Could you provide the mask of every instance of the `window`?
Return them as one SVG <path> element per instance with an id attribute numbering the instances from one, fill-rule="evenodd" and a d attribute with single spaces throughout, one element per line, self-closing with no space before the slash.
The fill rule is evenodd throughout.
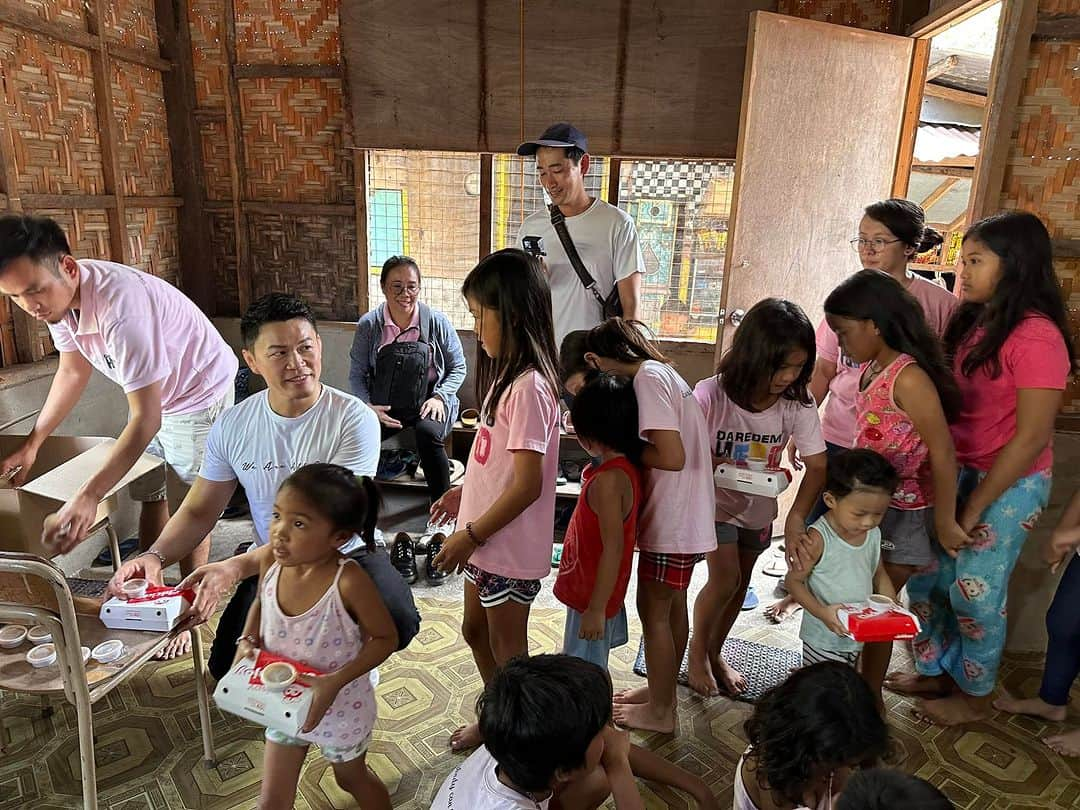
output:
<path id="1" fill-rule="evenodd" d="M 619 205 L 634 218 L 646 268 L 641 287 L 641 318 L 659 338 L 716 342 L 734 172 L 733 162 L 654 160 L 623 160 L 621 164 Z"/>
<path id="2" fill-rule="evenodd" d="M 389 256 L 407 254 L 405 236 L 407 229 L 405 190 L 374 189 L 369 205 L 370 216 L 369 223 L 369 264 L 375 274 L 380 272 L 382 264 Z"/>
<path id="3" fill-rule="evenodd" d="M 421 300 L 429 306 L 446 314 L 457 328 L 471 328 L 472 321 L 459 290 L 465 277 L 478 260 L 480 207 L 475 187 L 480 167 L 479 154 L 470 153 L 388 150 L 370 150 L 368 171 L 369 259 L 372 274 L 369 280 L 369 308 L 376 308 L 384 300 L 377 280 L 382 264 L 389 256 L 403 253 L 417 260 L 422 276 Z"/>

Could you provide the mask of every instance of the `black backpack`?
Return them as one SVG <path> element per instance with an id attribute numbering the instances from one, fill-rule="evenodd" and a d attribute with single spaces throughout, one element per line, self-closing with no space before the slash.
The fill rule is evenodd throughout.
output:
<path id="1" fill-rule="evenodd" d="M 432 318 L 430 311 L 424 304 L 420 304 L 420 332 L 418 340 L 411 339 L 411 335 L 400 334 L 394 341 L 383 346 L 377 352 L 371 387 L 371 405 L 389 405 L 391 417 L 417 415 L 427 396 L 429 384 L 428 377 L 433 348 L 431 344 Z"/>

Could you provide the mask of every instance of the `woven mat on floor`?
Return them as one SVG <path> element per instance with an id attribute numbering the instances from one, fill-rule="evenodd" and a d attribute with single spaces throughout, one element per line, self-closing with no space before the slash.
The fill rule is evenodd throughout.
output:
<path id="1" fill-rule="evenodd" d="M 723 656 L 728 663 L 747 678 L 747 689 L 742 693 L 732 697 L 737 700 L 752 703 L 756 702 L 765 691 L 783 682 L 793 668 L 801 667 L 801 655 L 796 651 L 776 648 L 738 638 L 728 638 L 723 645 Z M 647 676 L 644 639 L 639 644 L 638 653 L 633 668 L 634 673 L 642 677 Z M 678 681 L 685 686 L 688 681 L 688 650 L 680 666 Z"/>

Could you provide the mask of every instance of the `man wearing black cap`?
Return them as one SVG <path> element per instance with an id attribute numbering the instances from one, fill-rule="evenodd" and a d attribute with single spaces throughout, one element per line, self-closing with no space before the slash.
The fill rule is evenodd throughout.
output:
<path id="1" fill-rule="evenodd" d="M 521 156 L 535 155 L 539 181 L 564 217 L 567 231 L 585 267 L 596 283 L 596 292 L 605 299 L 617 288 L 625 319 L 638 318 L 640 298 L 640 275 L 644 270 L 644 263 L 633 220 L 626 212 L 587 194 L 583 179 L 590 166 L 586 135 L 568 123 L 557 123 L 549 127 L 538 139 L 521 144 L 516 151 Z M 556 346 L 560 345 L 564 336 L 572 331 L 592 328 L 603 320 L 602 308 L 595 295 L 586 288 L 572 264 L 552 222 L 550 210 L 542 209 L 526 218 L 518 231 L 518 243 L 526 250 L 538 248 L 543 252 L 552 295 Z"/>

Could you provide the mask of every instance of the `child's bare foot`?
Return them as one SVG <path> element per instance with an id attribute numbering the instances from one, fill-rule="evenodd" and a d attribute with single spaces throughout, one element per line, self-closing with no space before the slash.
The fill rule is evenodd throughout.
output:
<path id="1" fill-rule="evenodd" d="M 1055 735 L 1049 736 L 1042 739 L 1045 745 L 1060 755 L 1068 757 L 1080 757 L 1080 727 L 1070 731 Z"/>
<path id="2" fill-rule="evenodd" d="M 1016 698 L 1006 693 L 993 702 L 994 709 L 1014 714 L 1021 714 L 1039 717 L 1052 722 L 1062 722 L 1066 719 L 1067 710 L 1066 706 L 1054 706 L 1037 697 L 1026 699 Z"/>
<path id="3" fill-rule="evenodd" d="M 647 685 L 624 690 L 614 694 L 613 701 L 614 704 L 641 704 L 649 702 L 649 690 Z"/>
<path id="4" fill-rule="evenodd" d="M 722 655 L 716 655 L 711 661 L 713 673 L 719 686 L 730 695 L 738 695 L 743 693 L 748 685 L 745 676 L 726 662 Z"/>
<path id="5" fill-rule="evenodd" d="M 933 697 L 944 697 L 952 692 L 952 682 L 945 676 L 928 676 L 897 671 L 888 674 L 884 681 L 884 686 L 891 691 L 901 694 L 917 696 L 922 695 Z"/>
<path id="6" fill-rule="evenodd" d="M 475 722 L 458 728 L 451 736 L 450 746 L 453 751 L 458 752 L 471 750 L 478 747 L 483 741 L 478 724 Z"/>
<path id="7" fill-rule="evenodd" d="M 707 697 L 720 695 L 719 688 L 711 666 L 707 662 L 707 654 L 691 648 L 688 667 L 688 684 L 693 691 Z"/>
<path id="8" fill-rule="evenodd" d="M 613 705 L 613 718 L 617 725 L 624 727 L 670 734 L 674 733 L 675 727 L 675 714 L 674 709 L 665 710 L 656 708 L 652 703 L 623 703 Z"/>
<path id="9" fill-rule="evenodd" d="M 795 616 L 803 608 L 791 596 L 787 596 L 782 599 L 764 608 L 763 613 L 769 620 L 776 624 L 780 624 Z"/>
<path id="10" fill-rule="evenodd" d="M 927 720 L 935 725 L 949 727 L 987 720 L 992 714 L 989 703 L 977 698 L 972 698 L 962 693 L 936 699 L 918 699 L 913 710 L 916 717 Z"/>

